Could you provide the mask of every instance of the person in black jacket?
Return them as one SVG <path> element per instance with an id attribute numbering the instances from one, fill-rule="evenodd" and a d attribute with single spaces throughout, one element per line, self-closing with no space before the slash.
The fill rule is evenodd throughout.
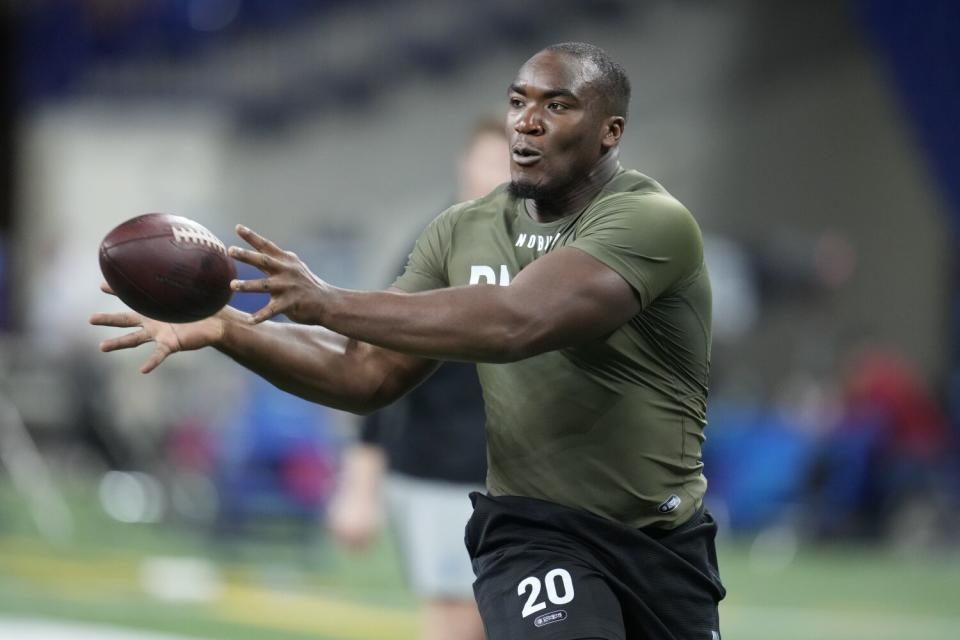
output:
<path id="1" fill-rule="evenodd" d="M 422 637 L 426 640 L 482 640 L 484 634 L 471 587 L 474 576 L 463 540 L 463 528 L 472 511 L 468 493 L 482 490 L 486 473 L 483 400 L 474 363 L 445 362 L 435 374 L 399 401 L 363 420 L 359 442 L 346 452 L 341 481 L 328 513 L 328 526 L 336 538 L 351 549 L 364 549 L 379 529 L 381 495 L 401 552 L 408 583 L 422 601 Z M 476 124 L 459 162 L 459 200 L 472 200 L 509 180 L 508 145 L 502 121 L 483 119 Z"/>

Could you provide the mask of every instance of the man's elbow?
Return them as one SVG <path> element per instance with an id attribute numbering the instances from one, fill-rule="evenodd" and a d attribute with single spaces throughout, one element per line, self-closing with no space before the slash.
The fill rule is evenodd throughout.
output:
<path id="1" fill-rule="evenodd" d="M 304 399 L 334 409 L 361 416 L 367 416 L 387 406 L 403 394 L 390 391 L 389 387 L 381 382 L 380 386 L 369 384 L 365 385 L 353 384 L 333 394 L 305 386 L 280 386 L 280 388 Z"/>
<path id="2" fill-rule="evenodd" d="M 355 398 L 344 398 L 337 401 L 332 401 L 320 402 L 326 406 L 362 417 L 367 416 L 386 407 L 393 402 L 394 399 L 389 399 L 372 396 L 371 397 Z"/>
<path id="3" fill-rule="evenodd" d="M 550 350 L 548 336 L 546 329 L 536 318 L 531 318 L 518 315 L 512 322 L 502 327 L 498 334 L 492 341 L 492 345 L 489 362 L 497 363 L 508 363 L 522 360 Z"/>
<path id="4" fill-rule="evenodd" d="M 387 406 L 391 402 L 383 401 L 373 397 L 347 397 L 341 396 L 337 397 L 319 396 L 301 396 L 310 401 L 340 411 L 353 414 L 362 417 L 369 415 Z"/>
<path id="5" fill-rule="evenodd" d="M 366 417 L 383 408 L 382 406 L 356 405 L 343 410 L 359 417 Z"/>
<path id="6" fill-rule="evenodd" d="M 354 397 L 351 407 L 345 410 L 360 416 L 365 416 L 385 408 L 401 398 L 419 383 L 413 384 L 399 376 L 391 374 L 384 374 L 373 381 Z"/>

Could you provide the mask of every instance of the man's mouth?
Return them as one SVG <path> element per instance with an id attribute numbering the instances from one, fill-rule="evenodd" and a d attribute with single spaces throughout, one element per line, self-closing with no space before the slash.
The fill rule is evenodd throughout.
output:
<path id="1" fill-rule="evenodd" d="M 511 151 L 511 158 L 514 163 L 521 166 L 529 166 L 536 163 L 541 159 L 542 155 L 540 151 L 532 147 L 519 145 L 514 147 Z"/>

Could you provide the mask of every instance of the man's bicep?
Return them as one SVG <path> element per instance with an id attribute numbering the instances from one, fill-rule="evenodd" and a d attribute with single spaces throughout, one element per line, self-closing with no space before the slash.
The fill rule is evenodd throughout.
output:
<path id="1" fill-rule="evenodd" d="M 678 202 L 672 198 L 655 195 L 639 196 L 628 194 L 620 198 L 611 199 L 603 210 L 584 223 L 578 237 L 571 246 L 589 254 L 621 275 L 639 295 L 644 307 L 700 269 L 703 261 L 702 239 L 698 225 L 692 215 Z"/>
<path id="2" fill-rule="evenodd" d="M 604 263 L 585 252 L 571 247 L 563 247 L 536 260 L 520 272 L 510 285 L 511 293 L 514 303 L 523 307 L 535 334 L 534 340 L 539 343 L 535 351 L 573 346 L 605 335 L 626 323 L 642 309 L 639 295 L 622 276 Z"/>

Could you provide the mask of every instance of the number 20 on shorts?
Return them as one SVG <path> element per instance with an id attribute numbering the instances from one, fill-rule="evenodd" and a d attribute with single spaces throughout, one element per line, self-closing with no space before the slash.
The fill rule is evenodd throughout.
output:
<path id="1" fill-rule="evenodd" d="M 555 605 L 562 605 L 571 602 L 574 598 L 574 587 L 571 575 L 566 569 L 556 568 L 547 572 L 542 581 L 537 576 L 529 576 L 520 581 L 517 590 L 519 596 L 527 596 L 522 612 L 523 619 L 548 607 L 545 601 L 540 599 L 541 591 L 545 591 L 546 600 Z"/>

